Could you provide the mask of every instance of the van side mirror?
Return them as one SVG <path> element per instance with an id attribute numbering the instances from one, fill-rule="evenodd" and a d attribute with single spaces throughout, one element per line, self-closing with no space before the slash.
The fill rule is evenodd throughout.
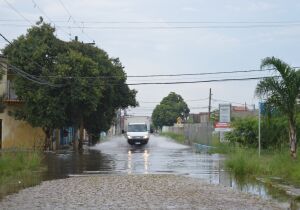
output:
<path id="1" fill-rule="evenodd" d="M 150 129 L 150 133 L 153 133 L 153 129 Z"/>
<path id="2" fill-rule="evenodd" d="M 122 130 L 122 134 L 126 133 L 124 132 L 126 131 Z"/>

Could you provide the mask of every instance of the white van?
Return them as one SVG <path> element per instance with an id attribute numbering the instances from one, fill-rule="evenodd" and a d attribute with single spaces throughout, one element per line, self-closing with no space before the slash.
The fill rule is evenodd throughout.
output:
<path id="1" fill-rule="evenodd" d="M 125 134 L 125 136 L 127 140 L 130 145 L 138 144 L 142 145 L 143 144 L 147 144 L 149 140 L 150 134 L 148 130 L 147 125 L 146 123 L 128 123 L 127 130 Z"/>

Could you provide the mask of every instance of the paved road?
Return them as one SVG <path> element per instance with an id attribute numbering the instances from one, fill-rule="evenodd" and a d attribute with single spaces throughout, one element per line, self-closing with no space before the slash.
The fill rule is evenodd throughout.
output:
<path id="1" fill-rule="evenodd" d="M 43 182 L 41 185 L 23 190 L 17 194 L 6 197 L 0 204 L 1 209 L 79 209 L 178 209 L 283 209 L 278 204 L 253 196 L 235 191 L 229 188 L 220 186 L 213 185 L 202 182 L 198 179 L 190 178 L 174 175 L 151 175 L 102 175 L 82 177 L 74 177 L 66 179 L 55 180 Z"/>

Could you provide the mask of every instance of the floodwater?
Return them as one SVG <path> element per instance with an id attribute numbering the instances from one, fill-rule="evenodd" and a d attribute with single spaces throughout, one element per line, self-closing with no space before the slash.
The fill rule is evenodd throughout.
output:
<path id="1" fill-rule="evenodd" d="M 43 174 L 43 179 L 47 180 L 87 174 L 173 174 L 197 178 L 213 184 L 218 184 L 230 187 L 236 190 L 247 192 L 269 199 L 275 199 L 285 204 L 288 208 L 295 209 L 297 204 L 292 197 L 287 195 L 286 193 L 271 186 L 263 184 L 262 182 L 246 180 L 238 181 L 224 169 L 224 156 L 217 154 L 210 155 L 205 152 L 196 152 L 192 147 L 179 144 L 170 139 L 163 137 L 152 135 L 147 145 L 139 146 L 141 145 L 132 146 L 127 143 L 124 137 L 116 137 L 86 149 L 82 153 L 77 153 L 70 151 L 61 151 L 54 153 L 48 153 L 45 158 L 45 163 L 48 167 L 48 171 Z"/>

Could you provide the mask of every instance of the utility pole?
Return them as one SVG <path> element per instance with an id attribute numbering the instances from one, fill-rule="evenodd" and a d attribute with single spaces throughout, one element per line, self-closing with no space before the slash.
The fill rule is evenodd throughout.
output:
<path id="1" fill-rule="evenodd" d="M 211 91 L 211 87 L 209 90 L 209 100 L 208 113 L 208 122 L 210 122 L 211 114 L 211 94 L 212 96 Z"/>
<path id="2" fill-rule="evenodd" d="M 258 116 L 259 120 L 258 118 L 258 152 L 260 158 L 261 148 L 261 105 L 262 107 L 261 102 L 259 102 L 259 107 L 258 112 L 259 110 Z"/>

